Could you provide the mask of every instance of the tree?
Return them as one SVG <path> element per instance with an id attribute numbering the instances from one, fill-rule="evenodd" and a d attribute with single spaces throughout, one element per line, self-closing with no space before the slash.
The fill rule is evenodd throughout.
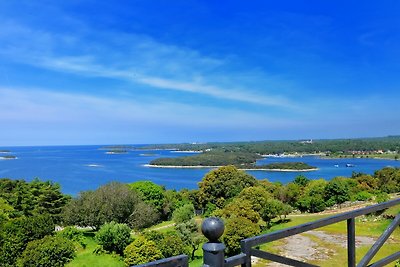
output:
<path id="1" fill-rule="evenodd" d="M 152 225 L 159 220 L 159 214 L 152 206 L 140 201 L 134 206 L 131 214 L 127 220 L 127 223 L 131 228 L 136 229 L 140 229 L 151 226 Z"/>
<path id="2" fill-rule="evenodd" d="M 230 217 L 226 222 L 226 228 L 225 232 L 223 236 L 223 241 L 226 246 L 226 254 L 229 256 L 234 255 L 240 253 L 240 241 L 246 238 L 254 236 L 260 233 L 260 229 L 259 225 L 254 223 L 248 219 L 243 217 Z"/>
<path id="3" fill-rule="evenodd" d="M 116 182 L 112 182 L 100 187 L 94 191 L 89 191 L 81 192 L 78 197 L 66 205 L 64 209 L 63 216 L 64 224 L 68 225 L 91 226 L 97 229 L 105 223 L 113 221 L 120 223 L 126 223 L 139 228 L 150 223 L 157 221 L 158 217 L 155 213 L 154 208 L 148 204 L 144 203 L 137 195 L 134 191 L 129 188 L 128 185 Z"/>
<path id="4" fill-rule="evenodd" d="M 347 182 L 347 178 L 346 178 L 337 177 L 328 182 L 328 183 L 325 188 L 325 200 L 329 201 L 329 203 L 333 203 L 340 204 L 350 199 L 349 188 Z"/>
<path id="5" fill-rule="evenodd" d="M 218 217 L 222 217 L 226 219 L 228 219 L 232 217 L 242 217 L 247 219 L 254 223 L 258 224 L 261 218 L 259 213 L 253 209 L 253 205 L 252 204 L 249 200 L 245 200 L 238 197 L 228 204 L 222 209 L 216 210 L 213 215 Z"/>
<path id="6" fill-rule="evenodd" d="M 379 180 L 379 184 L 378 185 L 380 190 L 387 193 L 392 193 L 399 192 L 400 190 L 400 168 L 396 168 L 386 167 L 374 173 L 374 177 L 375 177 Z"/>
<path id="7" fill-rule="evenodd" d="M 294 183 L 302 187 L 308 186 L 306 185 L 311 181 L 308 178 L 303 175 L 299 175 L 297 176 L 296 176 L 293 182 Z"/>
<path id="8" fill-rule="evenodd" d="M 225 205 L 226 201 L 236 196 L 246 187 L 253 186 L 257 184 L 257 180 L 252 176 L 242 171 L 231 165 L 213 170 L 206 174 L 202 180 L 199 184 L 199 197 L 203 207 L 209 202 L 214 204 L 221 208 Z"/>
<path id="9" fill-rule="evenodd" d="M 47 236 L 42 239 L 32 241 L 28 243 L 26 248 L 22 254 L 18 261 L 18 266 L 25 267 L 34 267 L 38 266 L 45 267 L 61 267 L 71 260 L 72 260 L 75 255 L 75 247 L 71 241 L 58 236 Z"/>
<path id="10" fill-rule="evenodd" d="M 186 246 L 190 248 L 190 252 L 191 258 L 193 261 L 195 257 L 195 253 L 199 248 L 200 246 L 205 240 L 204 236 L 199 232 L 199 226 L 194 219 L 190 220 L 176 225 L 175 228 L 177 232 L 178 235 Z"/>
<path id="11" fill-rule="evenodd" d="M 193 204 L 187 204 L 175 210 L 172 217 L 174 222 L 178 224 L 179 223 L 183 223 L 193 218 L 195 214 L 194 214 L 195 212 Z"/>
<path id="12" fill-rule="evenodd" d="M 238 197 L 243 200 L 246 200 L 250 202 L 252 207 L 254 211 L 260 212 L 263 207 L 265 206 L 268 201 L 268 200 L 273 198 L 272 196 L 264 187 L 260 186 L 251 186 L 253 187 L 248 187 L 243 189 L 239 195 Z"/>
<path id="13" fill-rule="evenodd" d="M 260 211 L 260 214 L 263 219 L 267 224 L 268 228 L 271 224 L 271 221 L 278 216 L 286 214 L 288 211 L 288 209 L 285 204 L 284 204 L 280 201 L 276 199 L 269 199 L 265 204 Z"/>
<path id="14" fill-rule="evenodd" d="M 125 224 L 119 224 L 114 222 L 110 222 L 103 225 L 96 234 L 95 237 L 99 244 L 107 251 L 111 252 L 115 252 L 121 255 L 128 244 L 132 242 L 130 235 L 131 229 Z"/>
<path id="15" fill-rule="evenodd" d="M 139 181 L 132 183 L 129 185 L 131 189 L 138 193 L 140 198 L 146 203 L 153 205 L 157 211 L 161 213 L 163 211 L 164 201 L 164 191 L 165 191 L 163 187 L 154 183 L 150 181 Z"/>
<path id="16" fill-rule="evenodd" d="M 29 216 L 43 214 L 48 214 L 52 216 L 54 221 L 58 222 L 60 218 L 59 216 L 64 205 L 68 202 L 69 198 L 61 193 L 59 185 L 49 181 L 43 182 L 36 178 L 31 182 L 29 183 L 23 180 L 0 179 L 0 198 L 3 198 L 13 209 L 9 214 L 10 218 L 15 218 L 23 216 Z"/>
<path id="17" fill-rule="evenodd" d="M 130 244 L 125 248 L 124 252 L 125 262 L 126 266 L 137 265 L 142 264 L 160 259 L 163 257 L 162 253 L 154 242 L 146 239 L 144 236 L 139 236 Z"/>
<path id="18" fill-rule="evenodd" d="M 322 211 L 326 208 L 325 199 L 325 188 L 328 182 L 322 179 L 314 180 L 310 181 L 304 189 L 303 195 L 301 195 L 296 203 L 296 207 L 303 212 L 307 211 L 310 212 L 318 212 Z"/>

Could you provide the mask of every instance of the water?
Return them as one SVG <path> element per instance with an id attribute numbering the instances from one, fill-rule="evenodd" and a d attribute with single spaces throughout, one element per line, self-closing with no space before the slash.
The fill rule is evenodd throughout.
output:
<path id="1" fill-rule="evenodd" d="M 49 180 L 59 183 L 63 193 L 75 195 L 80 191 L 93 190 L 110 181 L 118 181 L 128 183 L 141 180 L 150 180 L 167 188 L 179 190 L 183 188 L 196 189 L 201 178 L 211 169 L 183 169 L 151 168 L 143 166 L 154 159 L 161 157 L 175 157 L 189 155 L 193 153 L 177 153 L 166 150 L 150 150 L 130 151 L 126 154 L 106 154 L 104 150 L 100 150 L 100 146 L 55 146 L 51 147 L 16 147 L 4 148 L 12 151 L 12 155 L 18 156 L 16 160 L 0 160 L 0 178 L 6 178 L 31 180 L 38 176 L 41 180 Z M 387 166 L 400 167 L 400 161 L 373 159 L 321 159 L 317 157 L 310 156 L 301 158 L 268 158 L 260 160 L 258 164 L 265 164 L 275 162 L 301 161 L 320 169 L 312 172 L 281 172 L 247 171 L 258 179 L 267 179 L 273 182 L 278 181 L 285 183 L 293 180 L 297 175 L 302 174 L 311 179 L 323 178 L 328 179 L 338 176 L 351 176 L 353 171 L 372 174 L 377 170 Z M 345 164 L 354 164 L 354 167 L 346 167 Z M 340 167 L 335 167 L 336 163 Z"/>

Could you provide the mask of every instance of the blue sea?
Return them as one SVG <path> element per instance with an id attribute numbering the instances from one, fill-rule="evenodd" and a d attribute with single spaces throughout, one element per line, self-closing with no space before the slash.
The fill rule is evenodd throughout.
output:
<path id="1" fill-rule="evenodd" d="M 63 193 L 75 195 L 81 191 L 92 190 L 111 181 L 117 181 L 129 183 L 141 180 L 150 180 L 167 188 L 179 190 L 183 188 L 196 189 L 201 178 L 211 169 L 184 169 L 152 168 L 144 166 L 152 160 L 161 157 L 176 157 L 190 155 L 194 153 L 185 153 L 168 150 L 144 150 L 130 151 L 125 154 L 106 154 L 106 150 L 101 149 L 101 146 L 52 146 L 50 147 L 1 147 L 11 151 L 10 155 L 14 155 L 18 158 L 14 160 L 0 160 L 0 178 L 23 179 L 29 181 L 37 177 L 43 180 L 50 180 L 60 184 Z M 310 172 L 280 172 L 258 171 L 247 171 L 258 179 L 268 179 L 269 181 L 286 183 L 292 181 L 297 175 L 302 174 L 311 179 L 325 178 L 329 180 L 337 176 L 351 176 L 352 172 L 360 172 L 372 174 L 377 170 L 387 166 L 400 167 L 400 161 L 375 159 L 323 159 L 313 156 L 298 158 L 266 158 L 259 160 L 258 164 L 265 164 L 275 162 L 301 161 L 320 169 Z M 346 164 L 353 164 L 355 167 L 346 167 Z"/>

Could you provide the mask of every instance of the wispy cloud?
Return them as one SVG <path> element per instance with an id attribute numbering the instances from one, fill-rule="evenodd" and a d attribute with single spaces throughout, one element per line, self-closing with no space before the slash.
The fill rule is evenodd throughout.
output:
<path id="1" fill-rule="evenodd" d="M 237 81 L 222 85 L 218 81 L 218 77 L 231 76 L 239 73 L 225 71 L 224 66 L 230 63 L 222 59 L 217 59 L 204 56 L 193 50 L 160 43 L 147 36 L 131 34 L 103 33 L 97 33 L 98 42 L 90 41 L 84 38 L 79 42 L 79 37 L 34 30 L 28 27 L 8 22 L 8 30 L 0 31 L 0 39 L 3 43 L 1 54 L 11 59 L 38 67 L 65 72 L 73 73 L 80 76 L 85 75 L 123 80 L 157 89 L 169 90 L 207 96 L 227 101 L 235 101 L 269 107 L 298 110 L 297 104 L 285 96 L 268 93 L 267 84 L 260 88 L 243 88 Z"/>

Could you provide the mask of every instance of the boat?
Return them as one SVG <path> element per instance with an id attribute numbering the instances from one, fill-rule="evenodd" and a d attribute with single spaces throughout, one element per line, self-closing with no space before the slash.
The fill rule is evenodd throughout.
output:
<path id="1" fill-rule="evenodd" d="M 334 167 L 338 168 L 340 166 L 337 164 L 335 164 Z"/>
<path id="2" fill-rule="evenodd" d="M 353 164 L 346 164 L 346 167 L 355 167 L 355 165 Z"/>

